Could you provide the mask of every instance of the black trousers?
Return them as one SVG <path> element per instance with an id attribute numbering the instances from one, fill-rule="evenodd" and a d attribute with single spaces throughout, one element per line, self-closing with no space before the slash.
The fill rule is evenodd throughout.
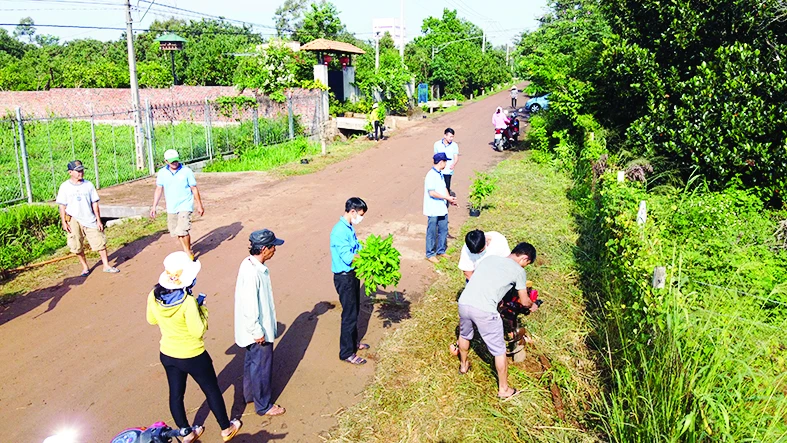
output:
<path id="1" fill-rule="evenodd" d="M 382 127 L 383 127 L 382 123 L 379 121 L 374 121 L 374 132 L 375 140 L 379 140 L 383 138 L 383 131 Z"/>
<path id="2" fill-rule="evenodd" d="M 341 322 L 340 349 L 339 358 L 343 360 L 349 358 L 356 353 L 359 341 L 357 324 L 360 306 L 360 281 L 356 276 L 354 271 L 346 273 L 334 273 L 334 285 L 339 296 L 339 300 L 342 307 Z"/>
<path id="3" fill-rule="evenodd" d="M 212 364 L 212 359 L 206 351 L 198 356 L 186 359 L 175 358 L 160 354 L 160 360 L 165 369 L 169 386 L 169 404 L 171 413 L 176 424 L 179 428 L 190 427 L 187 417 L 184 404 L 187 376 L 190 375 L 197 383 L 205 395 L 209 406 L 221 429 L 226 429 L 231 426 L 215 371 Z"/>
<path id="4" fill-rule="evenodd" d="M 512 108 L 516 108 L 516 104 L 517 100 L 516 98 L 511 98 L 511 106 Z"/>
<path id="5" fill-rule="evenodd" d="M 452 175 L 443 175 L 444 181 L 446 185 L 446 187 L 449 193 L 450 196 L 451 192 L 451 185 Z"/>

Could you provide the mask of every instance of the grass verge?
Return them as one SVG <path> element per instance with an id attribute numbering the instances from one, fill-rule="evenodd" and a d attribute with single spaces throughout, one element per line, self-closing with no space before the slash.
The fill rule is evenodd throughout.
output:
<path id="1" fill-rule="evenodd" d="M 539 258 L 536 264 L 528 268 L 528 275 L 542 295 L 545 304 L 537 313 L 526 318 L 526 327 L 537 341 L 535 347 L 528 348 L 525 362 L 511 365 L 509 382 L 524 392 L 509 402 L 498 401 L 494 370 L 489 357 L 471 352 L 472 369 L 467 376 L 458 376 L 458 360 L 448 352 L 448 346 L 456 336 L 458 321 L 456 298 L 464 283 L 463 277 L 456 267 L 456 258 L 438 265 L 439 277 L 419 304 L 413 308 L 411 320 L 382 340 L 375 356 L 378 363 L 374 381 L 367 389 L 361 402 L 339 416 L 339 426 L 331 432 L 330 440 L 338 442 L 359 441 L 411 442 L 434 441 L 512 442 L 527 441 L 597 441 L 597 436 L 585 430 L 586 405 L 597 396 L 598 379 L 585 344 L 589 326 L 585 320 L 582 294 L 578 286 L 574 250 L 577 238 L 572 216 L 572 205 L 565 195 L 572 183 L 566 176 L 530 161 L 528 153 L 518 153 L 499 165 L 492 173 L 500 182 L 499 190 L 489 199 L 489 207 L 479 218 L 471 219 L 463 226 L 460 239 L 471 228 L 502 232 L 511 242 L 529 241 L 538 248 Z M 559 388 L 565 418 L 561 419 L 550 389 L 552 383 Z M 548 357 L 552 369 L 543 370 L 538 356 Z M 452 252 L 455 258 L 462 242 L 454 242 Z M 473 343 L 474 350 L 484 350 L 483 343 Z"/>
<path id="2" fill-rule="evenodd" d="M 31 269 L 14 275 L 4 281 L 0 281 L 0 305 L 10 302 L 16 297 L 51 283 L 58 279 L 67 276 L 67 270 L 72 261 L 58 262 Z M 124 223 L 107 228 L 107 250 L 111 257 L 112 253 L 133 242 L 162 231 L 166 229 L 166 215 L 162 215 L 153 220 L 148 218 L 129 220 Z M 47 259 L 65 256 L 71 254 L 66 246 L 57 250 L 51 255 Z M 99 258 L 98 254 L 91 251 L 86 254 L 89 263 L 95 263 Z M 74 256 L 73 263 L 77 260 Z"/>

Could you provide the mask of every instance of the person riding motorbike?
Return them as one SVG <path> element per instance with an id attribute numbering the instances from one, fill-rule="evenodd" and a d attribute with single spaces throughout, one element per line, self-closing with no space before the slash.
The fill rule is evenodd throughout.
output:
<path id="1" fill-rule="evenodd" d="M 492 122 L 495 127 L 495 132 L 494 149 L 500 151 L 502 150 L 502 143 L 500 140 L 502 134 L 507 127 L 510 121 L 506 114 L 501 107 L 498 106 L 495 112 L 492 117 Z"/>

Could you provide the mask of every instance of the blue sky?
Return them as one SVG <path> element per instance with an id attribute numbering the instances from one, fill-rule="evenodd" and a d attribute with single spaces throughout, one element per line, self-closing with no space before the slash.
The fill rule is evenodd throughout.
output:
<path id="1" fill-rule="evenodd" d="M 536 28 L 535 19 L 546 12 L 546 0 L 535 0 L 524 2 L 496 2 L 503 10 L 492 11 L 488 0 L 403 0 L 405 20 L 408 40 L 420 34 L 420 29 L 423 19 L 429 16 L 441 16 L 443 8 L 456 9 L 461 16 L 484 28 L 488 34 L 488 40 L 495 45 L 503 45 L 509 42 L 523 30 Z M 32 17 L 37 24 L 57 24 L 116 27 L 125 27 L 124 0 L 0 0 L 0 23 L 18 23 L 21 18 Z M 220 15 L 230 19 L 247 21 L 261 26 L 255 28 L 258 32 L 271 33 L 276 31 L 263 26 L 273 27 L 273 13 L 284 0 L 222 0 L 155 0 L 153 6 L 144 1 L 131 0 L 132 7 L 139 9 L 133 13 L 134 26 L 144 28 L 154 20 L 171 17 L 199 19 L 199 16 L 166 7 L 171 6 L 211 15 Z M 333 0 L 344 24 L 361 39 L 371 39 L 372 18 L 400 17 L 400 0 Z M 117 39 L 122 31 L 54 28 L 38 27 L 36 33 L 56 35 L 63 40 L 88 37 L 103 40 Z M 15 26 L 4 26 L 10 33 Z"/>

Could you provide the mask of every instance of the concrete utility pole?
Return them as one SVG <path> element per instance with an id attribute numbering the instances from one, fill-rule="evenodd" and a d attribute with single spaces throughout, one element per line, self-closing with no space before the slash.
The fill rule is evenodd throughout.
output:
<path id="1" fill-rule="evenodd" d="M 400 55 L 403 64 L 404 62 L 404 46 L 405 42 L 404 31 L 404 0 L 400 0 L 400 5 L 401 9 L 400 14 Z"/>
<path id="2" fill-rule="evenodd" d="M 483 37 L 482 46 L 482 53 L 485 53 L 486 39 L 486 34 L 485 30 L 481 30 L 483 31 L 483 34 L 482 39 Z"/>
<path id="3" fill-rule="evenodd" d="M 141 111 L 137 73 L 135 54 L 133 46 L 133 37 L 131 7 L 130 0 L 126 0 L 127 47 L 128 51 L 128 60 L 129 66 L 132 108 L 135 127 L 135 148 L 137 169 L 141 170 L 145 168 L 144 139 L 142 126 Z"/>
<path id="4" fill-rule="evenodd" d="M 508 65 L 509 61 L 509 43 L 507 43 L 506 46 L 506 62 Z"/>
<path id="5" fill-rule="evenodd" d="M 379 72 L 379 46 L 380 32 L 376 32 L 375 37 L 375 72 Z"/>

